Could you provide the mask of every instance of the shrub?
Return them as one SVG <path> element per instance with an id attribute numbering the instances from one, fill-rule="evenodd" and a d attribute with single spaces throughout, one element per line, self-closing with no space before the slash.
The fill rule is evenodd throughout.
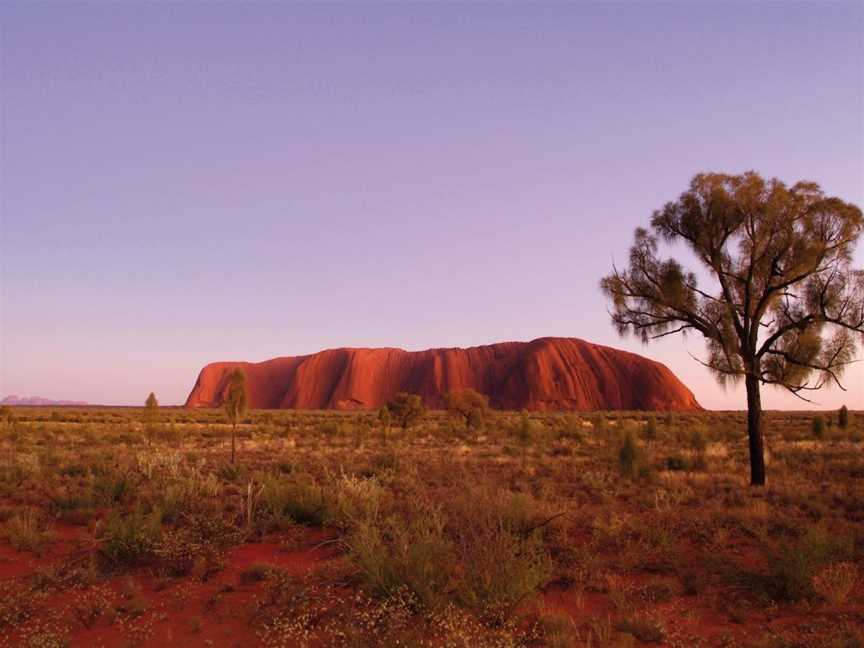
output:
<path id="1" fill-rule="evenodd" d="M 519 604 L 535 593 L 537 589 L 546 583 L 551 572 L 551 565 L 539 534 L 535 533 L 526 538 L 510 532 L 499 526 L 481 526 L 464 535 L 459 546 L 464 573 L 458 591 L 459 596 L 463 603 L 478 610 L 484 616 L 493 621 L 500 622 L 507 618 Z"/>
<path id="2" fill-rule="evenodd" d="M 334 489 L 335 493 L 328 507 L 327 522 L 348 529 L 356 527 L 365 521 L 377 519 L 383 510 L 386 493 L 376 478 L 362 478 L 353 476 L 343 476 Z"/>
<path id="3" fill-rule="evenodd" d="M 674 455 L 666 458 L 665 463 L 666 469 L 670 471 L 685 471 L 689 469 L 689 463 L 686 458 L 680 455 Z"/>
<path id="4" fill-rule="evenodd" d="M 436 607 L 449 582 L 449 575 L 454 561 L 451 545 L 444 532 L 444 517 L 439 509 L 427 506 L 414 511 L 404 517 L 389 516 L 384 518 L 377 516 L 361 520 L 349 535 L 346 541 L 349 559 L 360 569 L 364 581 L 375 592 L 385 597 L 406 589 L 416 596 L 419 603 L 427 607 Z"/>
<path id="5" fill-rule="evenodd" d="M 4 536 L 17 551 L 29 551 L 40 555 L 45 546 L 53 537 L 53 533 L 47 519 L 30 509 L 26 509 L 17 513 L 4 523 Z"/>
<path id="6" fill-rule="evenodd" d="M 201 580 L 224 567 L 224 551 L 227 546 L 239 538 L 239 531 L 234 527 L 229 526 L 218 516 L 201 514 L 184 519 L 185 526 L 164 530 L 152 544 L 150 551 L 157 560 L 160 569 L 172 576 L 184 576 L 191 573 Z"/>
<path id="7" fill-rule="evenodd" d="M 771 593 L 781 599 L 795 601 L 802 599 L 815 597 L 814 578 L 823 568 L 835 562 L 840 562 L 852 556 L 852 544 L 848 538 L 833 536 L 820 527 L 812 527 L 799 540 L 781 546 L 779 552 L 769 557 L 769 573 L 768 580 Z"/>
<path id="8" fill-rule="evenodd" d="M 239 579 L 242 584 L 249 584 L 266 580 L 277 569 L 273 566 L 266 563 L 254 563 L 240 573 Z"/>
<path id="9" fill-rule="evenodd" d="M 327 501 L 323 489 L 310 474 L 302 472 L 296 472 L 287 477 L 267 476 L 264 480 L 264 484 L 259 507 L 260 515 L 267 517 L 278 526 L 286 522 L 317 526 L 322 525 L 327 515 Z"/>
<path id="10" fill-rule="evenodd" d="M 241 470 L 234 464 L 229 464 L 221 467 L 218 472 L 219 477 L 223 480 L 229 482 L 235 482 L 241 477 Z"/>
<path id="11" fill-rule="evenodd" d="M 658 643 L 663 642 L 666 636 L 664 630 L 657 622 L 647 618 L 641 617 L 636 617 L 632 618 L 627 618 L 615 624 L 615 628 L 621 632 L 625 632 L 633 636 L 639 641 L 645 643 Z"/>
<path id="12" fill-rule="evenodd" d="M 622 475 L 629 477 L 634 477 L 637 473 L 639 454 L 633 432 L 628 430 L 623 439 L 618 451 L 618 464 Z"/>
<path id="13" fill-rule="evenodd" d="M 406 430 L 420 420 L 423 416 L 425 412 L 421 397 L 419 395 L 400 392 L 395 395 L 393 399 L 386 406 L 394 418 L 404 430 Z"/>
<path id="14" fill-rule="evenodd" d="M 489 407 L 489 401 L 488 397 L 472 389 L 465 389 L 460 391 L 448 392 L 445 396 L 445 406 L 452 413 L 463 418 L 467 429 L 478 429 L 483 427 L 485 416 Z"/>
<path id="15" fill-rule="evenodd" d="M 559 438 L 564 439 L 581 440 L 582 436 L 582 430 L 581 421 L 578 416 L 571 414 L 566 414 L 561 419 L 558 428 L 558 434 Z"/>
<path id="16" fill-rule="evenodd" d="M 840 428 L 844 429 L 848 428 L 849 422 L 849 412 L 847 406 L 843 405 L 838 412 L 838 424 Z"/>
<path id="17" fill-rule="evenodd" d="M 674 430 L 677 425 L 677 421 L 676 416 L 674 411 L 670 410 L 667 414 L 665 423 L 670 432 Z"/>
<path id="18" fill-rule="evenodd" d="M 121 502 L 131 489 L 131 484 L 128 478 L 125 474 L 119 476 L 105 473 L 100 473 L 95 478 L 93 484 L 93 493 L 97 503 L 110 506 L 117 503 Z"/>
<path id="19" fill-rule="evenodd" d="M 535 500 L 525 495 L 465 488 L 465 495 L 455 500 L 450 526 L 462 572 L 456 588 L 457 596 L 462 603 L 475 609 L 485 619 L 499 623 L 509 616 L 518 605 L 532 595 L 547 582 L 551 571 L 551 563 L 544 546 L 540 528 L 535 524 L 539 513 Z"/>
<path id="20" fill-rule="evenodd" d="M 485 414 L 480 410 L 474 410 L 469 413 L 466 423 L 468 429 L 477 431 L 482 429 L 485 425 Z"/>
<path id="21" fill-rule="evenodd" d="M 644 436 L 647 441 L 651 441 L 656 440 L 657 436 L 657 422 L 655 416 L 650 416 L 647 421 L 644 432 Z"/>
<path id="22" fill-rule="evenodd" d="M 388 407 L 386 405 L 378 411 L 378 421 L 381 427 L 382 439 L 382 443 L 386 444 L 387 440 L 387 437 L 391 423 L 391 413 Z"/>
<path id="23" fill-rule="evenodd" d="M 536 441 L 538 434 L 537 426 L 530 418 L 527 413 L 523 413 L 517 426 L 515 431 L 516 435 L 516 439 L 521 449 L 523 467 L 526 462 L 528 448 Z"/>
<path id="24" fill-rule="evenodd" d="M 707 445 L 705 438 L 703 434 L 700 430 L 695 430 L 692 434 L 690 440 L 690 444 L 695 453 L 700 454 L 704 453 L 706 449 Z"/>
<path id="25" fill-rule="evenodd" d="M 815 438 L 820 439 L 824 436 L 825 420 L 822 416 L 818 416 L 813 418 L 811 425 L 812 434 Z"/>
<path id="26" fill-rule="evenodd" d="M 101 549 L 102 554 L 113 564 L 136 564 L 141 563 L 151 557 L 161 536 L 162 515 L 158 510 L 145 514 L 140 508 L 126 516 L 116 514 L 109 518 L 104 528 L 104 539 Z"/>

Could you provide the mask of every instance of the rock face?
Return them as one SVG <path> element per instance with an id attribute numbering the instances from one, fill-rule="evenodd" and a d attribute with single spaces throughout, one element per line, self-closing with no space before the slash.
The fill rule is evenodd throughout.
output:
<path id="1" fill-rule="evenodd" d="M 691 391 L 664 365 L 638 355 L 570 338 L 542 338 L 529 342 L 508 342 L 469 348 L 444 348 L 413 352 L 392 348 L 339 348 L 304 356 L 277 358 L 259 363 L 219 362 L 204 366 L 187 400 L 186 407 L 219 407 L 227 391 L 227 376 L 232 368 L 240 366 L 245 373 L 250 408 L 343 409 L 368 409 L 381 407 L 399 391 L 420 394 L 428 407 L 441 408 L 445 393 L 470 387 L 488 396 L 493 407 L 503 409 L 558 410 L 701 410 Z"/>

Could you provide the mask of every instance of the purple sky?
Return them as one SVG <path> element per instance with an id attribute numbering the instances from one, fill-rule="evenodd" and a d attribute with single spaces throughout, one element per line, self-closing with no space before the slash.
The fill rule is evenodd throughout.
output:
<path id="1" fill-rule="evenodd" d="M 864 204 L 864 10 L 859 2 L 836 4 L 443 5 L 295 6 L 232 4 L 51 5 L 4 3 L 0 8 L 0 126 L 2 308 L 0 323 L 0 394 L 38 395 L 110 404 L 141 403 L 152 389 L 164 404 L 183 402 L 202 365 L 213 360 L 260 360 L 342 346 L 463 346 L 552 335 L 573 336 L 639 352 L 668 364 L 708 408 L 744 408 L 742 389 L 723 390 L 686 352 L 703 355 L 702 339 L 674 337 L 650 346 L 616 336 L 597 285 L 614 260 L 624 261 L 636 226 L 647 224 L 651 211 L 679 194 L 697 171 L 756 171 L 791 182 L 810 178 L 846 200 Z M 822 406 L 864 408 L 864 362 L 847 371 L 848 392 L 826 391 L 815 395 Z M 770 408 L 800 407 L 796 398 L 766 387 L 762 402 Z"/>

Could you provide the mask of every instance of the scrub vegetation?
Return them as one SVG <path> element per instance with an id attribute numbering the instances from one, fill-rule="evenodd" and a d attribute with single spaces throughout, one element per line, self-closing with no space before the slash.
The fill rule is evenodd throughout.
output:
<path id="1" fill-rule="evenodd" d="M 771 476 L 765 488 L 749 487 L 746 412 L 653 413 L 637 412 L 552 413 L 495 411 L 471 393 L 451 398 L 449 411 L 422 411 L 406 394 L 380 412 L 242 411 L 227 422 L 225 411 L 163 408 L 6 408 L 0 418 L 0 646 L 206 646 L 716 646 L 749 648 L 852 647 L 864 645 L 864 416 L 859 412 L 765 413 L 765 447 Z"/>

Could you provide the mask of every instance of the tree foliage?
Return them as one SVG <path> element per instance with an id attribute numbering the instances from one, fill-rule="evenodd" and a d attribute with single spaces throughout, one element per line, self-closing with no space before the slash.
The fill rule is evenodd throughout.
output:
<path id="1" fill-rule="evenodd" d="M 386 405 L 378 410 L 378 421 L 381 426 L 382 436 L 382 440 L 386 445 L 387 437 L 391 423 L 391 414 L 389 409 Z"/>
<path id="2" fill-rule="evenodd" d="M 489 400 L 487 396 L 478 392 L 473 389 L 468 388 L 461 390 L 448 392 L 445 396 L 445 405 L 448 410 L 464 419 L 467 428 L 477 428 L 483 426 L 489 407 Z"/>
<path id="3" fill-rule="evenodd" d="M 152 391 L 145 401 L 145 425 L 148 441 L 152 441 L 153 434 L 158 423 L 158 410 L 159 404 L 155 395 Z"/>
<path id="4" fill-rule="evenodd" d="M 405 431 L 423 417 L 425 410 L 421 397 L 415 394 L 411 394 L 404 392 L 398 392 L 386 407 L 396 421 Z"/>
<path id="5" fill-rule="evenodd" d="M 245 414 L 247 409 L 247 402 L 246 379 L 245 374 L 241 368 L 237 367 L 231 371 L 228 377 L 227 393 L 224 402 L 224 411 L 229 422 L 232 426 L 231 449 L 231 462 L 234 463 L 236 452 L 236 428 L 237 424 Z"/>
<path id="6" fill-rule="evenodd" d="M 236 368 L 229 374 L 228 381 L 227 394 L 224 403 L 225 414 L 229 422 L 234 426 L 245 415 L 247 407 L 246 378 L 244 373 L 241 368 Z"/>
<path id="7" fill-rule="evenodd" d="M 842 405 L 838 412 L 838 426 L 843 429 L 848 428 L 849 424 L 849 411 L 847 405 Z"/>

